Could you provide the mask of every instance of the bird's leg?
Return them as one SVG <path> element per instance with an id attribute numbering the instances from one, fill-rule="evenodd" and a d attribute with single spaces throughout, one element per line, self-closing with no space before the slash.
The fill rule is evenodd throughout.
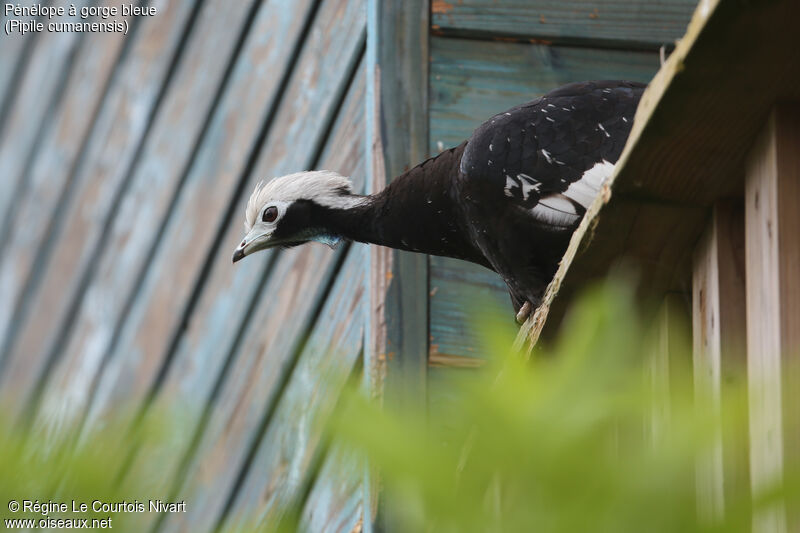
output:
<path id="1" fill-rule="evenodd" d="M 516 320 L 518 324 L 522 325 L 527 320 L 530 315 L 532 310 L 532 306 L 529 301 L 525 301 L 521 308 L 519 310 L 516 315 Z"/>

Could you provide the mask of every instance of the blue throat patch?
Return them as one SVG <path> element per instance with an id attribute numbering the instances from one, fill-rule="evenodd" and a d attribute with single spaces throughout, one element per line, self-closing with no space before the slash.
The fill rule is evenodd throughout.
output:
<path id="1" fill-rule="evenodd" d="M 340 244 L 342 240 L 340 236 L 325 234 L 317 235 L 312 238 L 312 240 L 322 243 L 334 249 Z"/>

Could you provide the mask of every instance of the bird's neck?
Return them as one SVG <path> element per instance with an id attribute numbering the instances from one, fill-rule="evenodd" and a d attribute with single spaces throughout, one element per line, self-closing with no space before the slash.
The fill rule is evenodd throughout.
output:
<path id="1" fill-rule="evenodd" d="M 353 207 L 345 209 L 330 209 L 326 217 L 330 233 L 352 240 L 376 244 L 398 249 L 457 258 L 485 264 L 482 254 L 473 244 L 467 233 L 458 199 L 453 187 L 457 165 L 463 145 L 415 167 L 393 180 L 385 189 L 374 195 L 362 197 L 362 201 Z"/>

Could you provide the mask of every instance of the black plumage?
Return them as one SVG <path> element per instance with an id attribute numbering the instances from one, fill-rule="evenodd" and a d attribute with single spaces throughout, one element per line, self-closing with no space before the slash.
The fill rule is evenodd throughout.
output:
<path id="1" fill-rule="evenodd" d="M 500 274 L 508 286 L 516 310 L 525 302 L 538 305 L 576 226 L 618 159 L 625 144 L 644 85 L 622 81 L 596 81 L 570 84 L 495 116 L 479 126 L 467 141 L 423 162 L 392 181 L 384 190 L 348 204 L 344 201 L 355 196 L 341 189 L 342 205 L 334 198 L 321 202 L 309 197 L 292 200 L 270 238 L 273 243 L 296 244 L 319 236 L 347 238 L 405 250 L 452 257 L 478 263 Z"/>

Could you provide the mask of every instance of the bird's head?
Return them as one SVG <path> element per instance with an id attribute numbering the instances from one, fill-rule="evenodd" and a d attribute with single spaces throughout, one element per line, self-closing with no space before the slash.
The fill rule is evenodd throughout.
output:
<path id="1" fill-rule="evenodd" d="M 339 242 L 339 236 L 332 234 L 325 226 L 323 213 L 327 209 L 346 209 L 359 204 L 364 198 L 353 194 L 350 179 L 330 171 L 309 171 L 287 175 L 258 183 L 250 197 L 246 209 L 245 227 L 246 235 L 234 252 L 233 259 L 234 263 L 257 251 L 278 246 L 289 247 L 315 240 L 333 247 Z"/>

